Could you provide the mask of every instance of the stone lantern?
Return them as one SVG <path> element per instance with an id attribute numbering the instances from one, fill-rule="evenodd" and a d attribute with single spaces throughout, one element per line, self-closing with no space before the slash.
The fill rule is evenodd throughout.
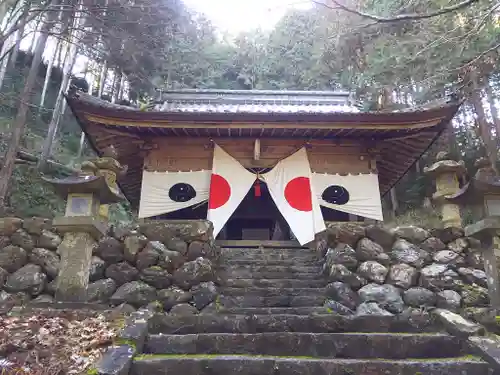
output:
<path id="1" fill-rule="evenodd" d="M 500 310 L 500 293 L 499 276 L 498 272 L 496 254 L 500 249 L 500 178 L 495 173 L 488 159 L 482 158 L 476 162 L 477 171 L 474 177 L 457 193 L 446 198 L 449 202 L 465 205 L 470 205 L 477 220 L 474 224 L 468 225 L 465 229 L 466 236 L 475 237 L 481 241 L 490 299 L 493 309 Z"/>
<path id="2" fill-rule="evenodd" d="M 429 167 L 424 168 L 424 173 L 431 177 L 435 180 L 436 191 L 432 197 L 439 207 L 440 205 L 442 219 L 444 228 L 455 227 L 461 227 L 460 206 L 445 199 L 447 196 L 455 194 L 459 191 L 460 188 L 458 179 L 466 173 L 466 169 L 463 161 L 458 162 L 450 159 L 448 153 L 444 152 L 439 152 L 436 159 L 436 162 Z"/>
<path id="3" fill-rule="evenodd" d="M 92 254 L 92 250 L 96 243 L 107 231 L 107 222 L 100 213 L 102 205 L 119 202 L 125 198 L 114 186 L 109 185 L 105 176 L 93 162 L 86 162 L 82 167 L 82 171 L 79 175 L 58 179 L 43 178 L 54 187 L 57 193 L 67 201 L 64 217 L 58 217 L 53 220 L 53 226 L 64 235 L 63 241 L 59 246 L 58 251 L 61 256 L 60 268 L 56 283 L 56 300 L 62 301 L 85 302 Z"/>

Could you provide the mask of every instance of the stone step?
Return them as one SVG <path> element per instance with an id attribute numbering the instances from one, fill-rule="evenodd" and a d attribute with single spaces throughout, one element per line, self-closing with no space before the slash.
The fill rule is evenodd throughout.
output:
<path id="1" fill-rule="evenodd" d="M 239 278 L 229 278 L 225 279 L 225 287 L 242 288 L 256 288 L 254 287 L 263 288 L 308 288 L 325 287 L 328 282 L 324 279 L 319 279 L 315 280 L 311 279 L 307 280 L 297 280 L 296 278 L 286 279 L 263 279 L 243 278 Z"/>
<path id="2" fill-rule="evenodd" d="M 489 365 L 479 360 L 464 358 L 413 360 L 382 360 L 378 359 L 368 360 L 326 359 L 292 358 L 256 356 L 229 356 L 225 355 L 217 356 L 198 355 L 188 356 L 165 356 L 145 355 L 134 359 L 129 375 L 165 375 L 178 374 L 201 375 L 212 375 L 216 374 L 227 375 L 295 375 L 299 374 L 308 375 L 377 375 L 381 374 L 392 375 L 487 375 L 489 371 Z"/>
<path id="3" fill-rule="evenodd" d="M 283 260 L 290 259 L 288 260 L 299 259 L 313 259 L 320 260 L 321 258 L 317 252 L 308 250 L 294 250 L 270 249 L 258 250 L 260 249 L 221 249 L 221 255 L 226 259 L 279 259 Z"/>
<path id="4" fill-rule="evenodd" d="M 309 307 L 232 307 L 228 308 L 224 307 L 217 312 L 223 314 L 240 315 L 273 315 L 277 314 L 294 315 L 326 314 L 329 313 L 328 309 L 324 307 L 313 307 L 307 306 Z"/>
<path id="5" fill-rule="evenodd" d="M 244 259 L 240 258 L 236 259 L 226 259 L 222 258 L 222 263 L 231 266 L 296 266 L 312 266 L 322 268 L 324 263 L 322 260 L 314 259 L 280 259 L 278 258 L 274 259 L 256 258 L 252 259 L 250 258 Z"/>
<path id="6" fill-rule="evenodd" d="M 289 314 L 261 315 L 237 315 L 207 314 L 183 316 L 164 314 L 157 314 L 148 321 L 148 331 L 153 334 L 161 333 L 169 334 L 218 333 L 249 333 L 282 332 L 329 333 L 363 332 L 396 333 L 400 332 L 419 333 L 439 332 L 444 330 L 438 321 L 429 319 L 417 320 L 410 320 L 406 318 L 395 316 L 368 316 L 350 317 L 333 314 L 303 315 Z"/>
<path id="7" fill-rule="evenodd" d="M 250 287 L 246 288 L 228 287 L 224 287 L 219 289 L 220 294 L 227 296 L 260 296 L 264 297 L 279 296 L 325 296 L 326 288 L 268 288 Z"/>
<path id="8" fill-rule="evenodd" d="M 281 256 L 292 259 L 296 257 L 317 257 L 317 253 L 313 250 L 305 248 L 239 248 L 221 248 L 221 256 L 226 259 L 233 258 L 239 258 L 242 256 L 250 257 L 270 255 L 275 256 Z"/>
<path id="9" fill-rule="evenodd" d="M 238 308 L 253 307 L 257 308 L 264 307 L 268 308 L 279 307 L 307 307 L 322 306 L 327 298 L 323 295 L 303 296 L 293 296 L 288 295 L 274 296 L 243 295 L 237 296 L 228 296 L 223 295 L 219 297 L 219 302 L 222 308 Z"/>
<path id="10" fill-rule="evenodd" d="M 239 269 L 234 268 L 232 269 L 221 270 L 217 271 L 222 278 L 231 279 L 237 278 L 252 279 L 284 279 L 307 280 L 322 280 L 324 279 L 323 275 L 319 272 L 294 272 L 272 271 L 257 271 L 247 270 L 243 268 Z"/>
<path id="11" fill-rule="evenodd" d="M 292 274 L 299 273 L 312 273 L 321 274 L 323 267 L 318 265 L 314 266 L 292 265 L 266 265 L 268 264 L 260 265 L 250 264 L 242 265 L 238 265 L 224 264 L 219 267 L 219 270 L 224 271 L 229 271 L 238 272 L 249 271 L 253 273 L 256 272 L 276 272 Z"/>
<path id="12" fill-rule="evenodd" d="M 360 359 L 365 358 L 401 359 L 410 358 L 441 358 L 458 357 L 470 354 L 466 343 L 453 336 L 442 334 L 387 334 L 365 333 L 314 333 L 276 332 L 275 333 L 235 334 L 208 333 L 183 335 L 150 335 L 145 343 L 144 353 L 157 354 L 240 354 L 282 356 L 289 356 Z"/>

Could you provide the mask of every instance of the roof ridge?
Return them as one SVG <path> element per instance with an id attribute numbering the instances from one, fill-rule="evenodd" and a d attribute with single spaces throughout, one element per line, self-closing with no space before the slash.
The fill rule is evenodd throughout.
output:
<path id="1" fill-rule="evenodd" d="M 235 90 L 225 89 L 221 90 L 217 89 L 156 89 L 162 94 L 219 94 L 242 95 L 257 95 L 261 96 L 274 95 L 283 95 L 306 96 L 317 96 L 340 97 L 347 98 L 351 96 L 351 92 L 345 91 L 319 90 L 313 90 L 309 91 L 303 90 Z"/>

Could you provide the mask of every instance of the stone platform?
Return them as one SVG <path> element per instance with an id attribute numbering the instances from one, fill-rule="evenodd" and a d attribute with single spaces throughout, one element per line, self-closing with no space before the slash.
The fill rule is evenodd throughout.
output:
<path id="1" fill-rule="evenodd" d="M 297 374 L 328 375 L 381 374 L 388 375 L 460 375 L 493 374 L 488 364 L 472 354 L 472 349 L 466 339 L 450 335 L 443 324 L 427 311 L 415 309 L 401 314 L 379 315 L 353 314 L 349 312 L 344 316 L 327 306 L 327 278 L 323 276 L 321 254 L 305 248 L 278 249 L 256 248 L 223 248 L 218 273 L 221 277 L 220 294 L 216 301 L 197 315 L 180 315 L 163 313 L 149 314 L 141 339 L 132 348 L 137 351 L 121 369 L 132 375 L 165 375 L 186 373 L 192 375 L 234 374 L 245 375 L 293 375 Z M 117 351 L 127 354 L 124 348 L 116 347 Z"/>

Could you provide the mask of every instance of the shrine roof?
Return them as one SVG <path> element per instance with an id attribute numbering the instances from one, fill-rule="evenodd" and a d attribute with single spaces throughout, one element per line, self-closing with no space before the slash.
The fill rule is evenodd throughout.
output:
<path id="1" fill-rule="evenodd" d="M 267 138 L 330 139 L 334 142 L 345 140 L 358 141 L 376 145 L 380 153 L 377 163 L 381 191 L 384 195 L 407 171 L 436 140 L 451 120 L 460 106 L 460 102 L 444 100 L 424 106 L 395 111 L 383 111 L 361 112 L 346 92 L 244 90 L 177 90 L 161 92 L 158 99 L 145 110 L 127 106 L 114 104 L 80 92 L 75 92 L 66 97 L 69 105 L 94 149 L 100 154 L 111 143 L 117 148 L 121 163 L 129 166 L 128 174 L 120 180 L 120 186 L 132 205 L 138 204 L 143 163 L 143 157 L 136 157 L 148 147 L 148 142 L 155 137 L 194 137 Z"/>
<path id="2" fill-rule="evenodd" d="M 359 112 L 358 108 L 353 105 L 349 93 L 343 92 L 315 91 L 285 91 L 263 90 L 181 90 L 177 91 L 169 91 L 161 93 L 159 101 L 155 104 L 154 109 L 161 112 L 210 113 L 321 113 L 346 112 Z"/>

